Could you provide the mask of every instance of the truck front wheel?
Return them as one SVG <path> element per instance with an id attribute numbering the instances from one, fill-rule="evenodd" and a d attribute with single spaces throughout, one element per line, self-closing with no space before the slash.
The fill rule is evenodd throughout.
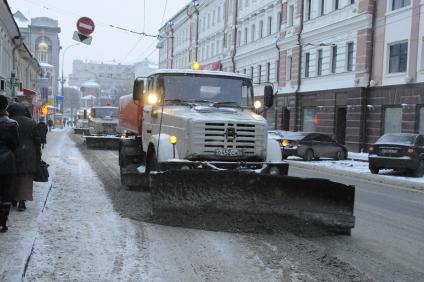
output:
<path id="1" fill-rule="evenodd" d="M 121 184 L 128 187 L 133 190 L 135 189 L 139 191 L 140 187 L 143 191 L 148 189 L 148 184 L 146 176 L 138 172 L 137 168 L 144 164 L 145 164 L 145 155 L 142 150 L 140 146 L 138 141 L 134 139 L 128 139 L 124 140 L 121 140 L 119 147 L 119 160 L 120 172 Z"/>
<path id="2" fill-rule="evenodd" d="M 152 171 L 157 171 L 158 169 L 158 163 L 156 154 L 155 150 L 151 147 L 150 147 L 147 154 L 146 169 L 146 174 L 148 174 Z"/>

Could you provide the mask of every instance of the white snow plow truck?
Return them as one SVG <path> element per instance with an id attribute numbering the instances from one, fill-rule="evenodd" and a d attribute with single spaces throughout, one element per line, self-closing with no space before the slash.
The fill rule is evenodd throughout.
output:
<path id="1" fill-rule="evenodd" d="M 126 138 L 122 138 L 119 145 L 119 159 L 121 183 L 131 187 L 139 186 L 149 190 L 151 194 L 153 215 L 158 216 L 182 213 L 194 215 L 218 212 L 269 216 L 284 218 L 283 225 L 298 224 L 318 226 L 337 233 L 349 234 L 354 225 L 355 220 L 353 213 L 355 188 L 323 179 L 288 177 L 288 163 L 282 161 L 280 147 L 277 141 L 267 139 L 267 121 L 255 112 L 261 106 L 259 101 L 254 101 L 252 81 L 248 76 L 233 73 L 187 70 L 158 70 L 147 77 L 135 79 L 133 94 L 121 97 L 119 108 L 120 130 L 126 133 Z M 273 86 L 265 86 L 264 91 L 264 107 L 271 107 L 273 102 Z"/>
<path id="2" fill-rule="evenodd" d="M 119 145 L 120 135 L 118 131 L 118 108 L 110 106 L 94 106 L 87 112 L 87 116 L 89 129 L 89 135 L 84 136 L 87 147 L 91 148 L 112 149 L 117 149 Z"/>

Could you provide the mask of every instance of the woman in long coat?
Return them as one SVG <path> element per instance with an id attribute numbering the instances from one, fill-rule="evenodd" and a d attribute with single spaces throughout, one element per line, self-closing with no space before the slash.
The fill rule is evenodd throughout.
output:
<path id="1" fill-rule="evenodd" d="M 40 137 L 38 133 L 36 122 L 28 117 L 29 113 L 28 109 L 22 103 L 15 103 L 9 106 L 8 111 L 12 119 L 16 120 L 19 126 L 19 146 L 15 152 L 16 166 L 16 172 L 13 183 L 15 192 L 13 199 L 19 203 L 18 208 L 19 211 L 24 211 L 26 208 L 25 201 L 33 201 L 33 175 L 35 174 L 37 162 L 39 162 L 41 157 Z"/>
<path id="2" fill-rule="evenodd" d="M 14 152 L 18 146 L 18 126 L 16 121 L 9 119 L 6 109 L 8 105 L 8 99 L 4 96 L 0 94 L 0 232 L 6 232 L 8 229 L 6 225 L 10 209 L 11 202 L 13 198 L 12 183 L 13 175 L 16 171 Z"/>

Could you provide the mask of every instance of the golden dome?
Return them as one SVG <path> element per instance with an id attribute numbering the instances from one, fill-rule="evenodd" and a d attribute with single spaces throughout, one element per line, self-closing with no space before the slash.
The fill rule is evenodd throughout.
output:
<path id="1" fill-rule="evenodd" d="M 39 43 L 38 46 L 38 51 L 43 51 L 47 52 L 49 47 L 48 46 L 44 41 L 43 41 Z"/>

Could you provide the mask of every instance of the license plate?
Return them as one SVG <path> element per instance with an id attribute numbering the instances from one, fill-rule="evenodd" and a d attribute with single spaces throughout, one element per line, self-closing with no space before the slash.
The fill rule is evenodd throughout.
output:
<path id="1" fill-rule="evenodd" d="M 240 150 L 236 149 L 217 149 L 215 152 L 216 155 L 219 156 L 238 156 L 242 155 L 242 152 Z"/>
<path id="2" fill-rule="evenodd" d="M 394 154 L 398 153 L 398 150 L 396 149 L 383 149 L 380 151 L 384 154 Z"/>

